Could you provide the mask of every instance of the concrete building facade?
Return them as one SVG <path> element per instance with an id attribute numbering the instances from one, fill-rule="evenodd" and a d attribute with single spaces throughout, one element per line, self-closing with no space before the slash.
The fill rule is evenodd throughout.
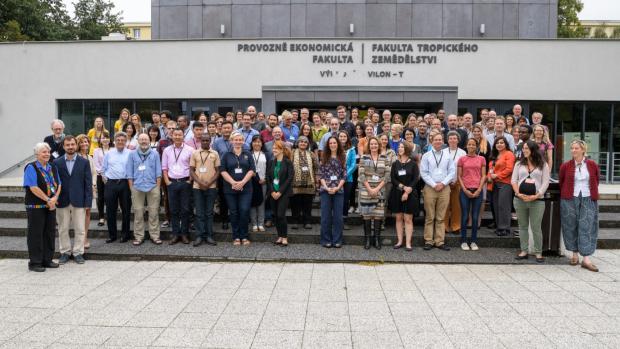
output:
<path id="1" fill-rule="evenodd" d="M 326 38 L 341 37 L 364 38 L 550 38 L 556 38 L 558 0 L 151 0 L 152 39 L 242 38 Z"/>

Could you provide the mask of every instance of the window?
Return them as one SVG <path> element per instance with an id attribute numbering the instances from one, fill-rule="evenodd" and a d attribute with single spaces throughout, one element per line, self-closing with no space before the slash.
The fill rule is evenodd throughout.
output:
<path id="1" fill-rule="evenodd" d="M 76 135 L 83 132 L 83 102 L 80 100 L 63 100 L 58 102 L 59 104 L 59 114 L 58 118 L 64 122 L 65 126 L 65 134 L 69 134 Z"/>
<path id="2" fill-rule="evenodd" d="M 609 132 L 611 127 L 611 104 L 607 103 L 587 103 L 586 106 L 585 132 L 584 137 L 593 143 L 589 143 L 590 148 L 587 150 L 590 152 L 607 152 L 611 150 L 610 141 L 610 136 Z"/>
<path id="3" fill-rule="evenodd" d="M 557 131 L 554 155 L 554 162 L 557 169 L 559 165 L 570 158 L 570 143 L 574 137 L 581 138 L 583 114 L 583 103 L 558 103 L 557 124 Z"/>
<path id="4" fill-rule="evenodd" d="M 136 101 L 136 111 L 140 116 L 141 121 L 143 126 L 146 127 L 152 123 L 152 111 L 159 111 L 160 102 L 155 100 L 146 101 Z"/>
<path id="5" fill-rule="evenodd" d="M 133 38 L 136 39 L 140 39 L 141 30 L 138 28 L 134 28 L 133 31 Z"/>
<path id="6" fill-rule="evenodd" d="M 178 115 L 182 115 L 185 114 L 186 110 L 186 103 L 179 100 L 166 100 L 162 102 L 162 110 L 166 110 L 170 111 L 175 119 Z"/>
<path id="7" fill-rule="evenodd" d="M 106 129 L 110 130 L 112 125 L 110 125 L 108 105 L 108 100 L 88 100 L 84 102 L 84 126 L 83 131 L 84 133 L 94 127 L 94 122 L 97 117 L 103 117 L 104 121 L 104 125 Z"/>

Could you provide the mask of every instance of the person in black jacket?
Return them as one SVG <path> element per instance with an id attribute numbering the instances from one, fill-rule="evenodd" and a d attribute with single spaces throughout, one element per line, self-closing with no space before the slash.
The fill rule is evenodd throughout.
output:
<path id="1" fill-rule="evenodd" d="M 273 157 L 269 162 L 267 166 L 266 176 L 267 180 L 267 194 L 271 207 L 273 211 L 274 221 L 279 239 L 274 244 L 284 246 L 288 246 L 287 235 L 286 209 L 288 208 L 289 198 L 292 194 L 292 180 L 294 177 L 294 170 L 291 160 L 291 152 L 282 141 L 275 141 L 273 147 Z"/>
<path id="2" fill-rule="evenodd" d="M 466 150 L 466 144 L 468 137 L 467 131 L 458 127 L 458 118 L 455 114 L 450 114 L 447 118 L 447 128 L 443 131 L 445 143 L 447 146 L 448 134 L 451 131 L 456 131 L 459 135 L 459 139 L 458 148 Z"/>
<path id="3" fill-rule="evenodd" d="M 51 123 L 52 134 L 44 138 L 44 142 L 47 143 L 50 148 L 50 154 L 51 156 L 50 161 L 53 161 L 58 158 L 64 155 L 63 140 L 65 136 L 64 132 L 65 126 L 63 121 L 59 119 L 54 119 Z"/>
<path id="4" fill-rule="evenodd" d="M 395 218 L 396 222 L 395 227 L 397 238 L 397 242 L 394 246 L 394 250 L 402 247 L 403 243 L 403 229 L 405 237 L 405 248 L 408 252 L 412 250 L 412 238 L 414 229 L 413 218 L 418 216 L 419 212 L 419 201 L 416 190 L 417 184 L 420 178 L 420 172 L 416 161 L 411 156 L 413 145 L 407 141 L 402 141 L 398 147 L 398 158 L 391 167 L 391 180 L 392 186 L 388 201 L 388 207 L 391 212 L 395 214 Z"/>

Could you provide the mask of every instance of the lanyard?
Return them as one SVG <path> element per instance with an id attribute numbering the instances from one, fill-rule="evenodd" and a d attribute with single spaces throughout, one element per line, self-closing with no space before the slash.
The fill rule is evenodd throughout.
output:
<path id="1" fill-rule="evenodd" d="M 253 157 L 255 161 L 255 166 L 258 166 L 258 161 L 260 158 L 261 154 L 259 151 L 258 156 L 259 157 L 254 156 L 254 155 L 253 153 Z"/>
<path id="2" fill-rule="evenodd" d="M 431 150 L 436 164 L 436 167 L 440 167 L 439 166 L 442 160 L 443 156 L 444 153 L 442 151 L 439 159 L 438 161 L 435 154 L 435 151 L 433 150 Z"/>
<path id="3" fill-rule="evenodd" d="M 138 153 L 139 156 L 141 160 L 141 164 L 144 164 L 145 162 L 148 158 L 150 154 L 148 154 L 145 156 L 141 155 L 143 154 Z"/>
<path id="4" fill-rule="evenodd" d="M 374 172 L 376 174 L 377 174 L 377 170 L 379 161 L 379 156 L 377 156 L 377 161 L 375 161 L 372 157 L 371 155 L 371 161 L 373 162 Z"/>
<path id="5" fill-rule="evenodd" d="M 453 158 L 453 162 L 454 161 L 458 153 L 458 149 L 457 149 L 454 154 Z M 448 149 L 448 151 L 450 155 L 452 154 L 450 149 Z M 438 167 L 438 164 L 437 165 Z"/>
<path id="6" fill-rule="evenodd" d="M 194 145 L 194 149 L 199 149 L 197 147 L 195 138 L 193 138 L 192 141 Z"/>
<path id="7" fill-rule="evenodd" d="M 206 159 L 203 159 L 203 151 L 200 151 L 199 155 L 200 155 L 201 160 L 201 164 L 204 166 L 207 160 L 209 160 L 210 154 L 212 153 L 208 152 Z"/>
<path id="8" fill-rule="evenodd" d="M 43 168 L 36 165 L 35 166 L 35 167 L 41 174 L 44 178 L 46 183 L 47 194 L 48 198 L 50 195 L 55 194 L 57 185 L 54 177 L 53 172 L 51 168 L 51 166 L 49 172 L 44 169 Z"/>
<path id="9" fill-rule="evenodd" d="M 173 144 L 173 151 L 175 160 L 175 164 L 178 163 L 178 160 L 180 156 L 181 155 L 183 150 L 184 144 L 182 144 L 181 147 L 179 154 L 177 156 L 176 150 L 176 146 L 175 148 Z"/>

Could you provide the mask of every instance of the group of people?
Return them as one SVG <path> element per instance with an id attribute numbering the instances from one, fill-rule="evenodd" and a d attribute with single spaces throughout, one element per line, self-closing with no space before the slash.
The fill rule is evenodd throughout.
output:
<path id="1" fill-rule="evenodd" d="M 109 243 L 130 241 L 137 246 L 145 242 L 145 223 L 152 243 L 161 245 L 160 226 L 170 226 L 173 236 L 169 244 L 190 244 L 190 226 L 196 230 L 193 246 L 215 245 L 214 216 L 219 213 L 223 230 L 231 224 L 233 245 L 250 245 L 249 230 L 258 233 L 273 225 L 277 233 L 276 246 L 289 246 L 287 211 L 290 207 L 293 219 L 290 229 L 311 229 L 312 204 L 317 192 L 320 198 L 321 246 L 339 249 L 343 244 L 343 231 L 349 229 L 343 218 L 356 211 L 363 218 L 364 248 L 381 249 L 386 217 L 394 217 L 395 249 L 413 250 L 414 218 L 424 211 L 424 249 L 450 250 L 445 241 L 446 233 L 460 234 L 462 250 L 478 250 L 477 234 L 486 202 L 490 205 L 497 236 L 511 235 L 512 210 L 516 212 L 521 247 L 516 259 L 528 259 L 530 235 L 536 260 L 542 263 L 542 220 L 545 209 L 544 197 L 550 181 L 553 147 L 540 113 L 533 113 L 531 120 L 522 114 L 521 105 L 516 105 L 505 117 L 492 110 L 481 110 L 477 124 L 470 113 L 459 116 L 440 111 L 422 116 L 404 116 L 369 108 L 363 118 L 357 108 L 336 107 L 336 116 L 324 109 L 311 114 L 307 108 L 266 115 L 252 106 L 236 113 L 173 117 L 169 111 L 153 111 L 148 124 L 143 125 L 140 116 L 122 109 L 111 133 L 100 116 L 86 135 L 64 135 L 64 122 L 55 119 L 51 125 L 53 133 L 35 146 L 36 160 L 25 167 L 24 180 L 28 218 L 28 241 L 31 270 L 41 271 L 58 265 L 51 260 L 54 250 L 54 231 L 57 219 L 60 248 L 59 264 L 67 263 L 72 256 L 76 263 L 84 263 L 83 255 L 89 247 L 90 206 L 95 197 L 100 227 L 107 224 Z M 561 165 L 559 172 L 562 202 L 561 216 L 566 248 L 574 253 L 570 264 L 579 265 L 579 254 L 583 255 L 582 267 L 596 271 L 589 257 L 595 250 L 598 230 L 598 165 L 588 158 L 586 144 L 578 139 L 571 144 L 572 159 Z M 119 205 L 122 219 L 120 236 L 116 225 Z M 159 222 L 160 203 L 164 203 L 165 221 Z M 70 226 L 76 232 L 72 247 L 69 235 Z M 130 212 L 134 213 L 133 238 L 130 229 Z"/>

